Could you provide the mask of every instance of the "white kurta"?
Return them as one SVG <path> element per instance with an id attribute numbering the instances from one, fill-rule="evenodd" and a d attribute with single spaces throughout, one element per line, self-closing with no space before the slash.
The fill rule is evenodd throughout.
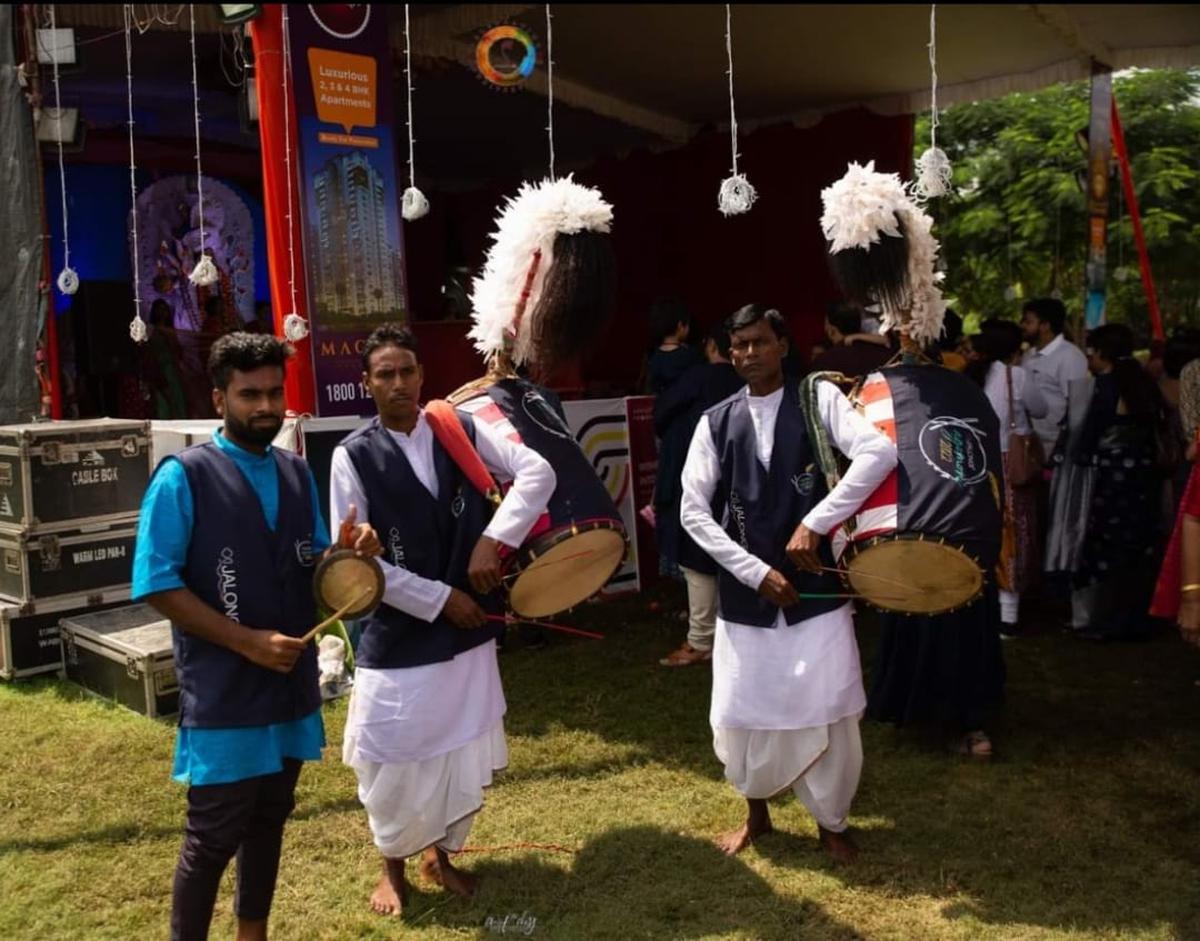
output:
<path id="1" fill-rule="evenodd" d="M 378 848 L 391 859 L 411 855 L 435 843 L 450 851 L 460 849 L 469 829 L 470 817 L 482 804 L 482 790 L 491 783 L 492 772 L 508 763 L 502 720 L 506 709 L 493 640 L 460 654 L 450 661 L 398 669 L 358 668 L 345 729 L 343 760 L 357 771 L 360 792 Z M 483 533 L 513 548 L 519 546 L 545 507 L 557 479 L 550 464 L 533 450 L 510 441 L 475 421 L 476 449 L 491 472 L 515 482 Z M 452 586 L 408 571 L 389 542 L 389 533 L 378 533 L 386 554 L 379 560 L 386 576 L 383 603 L 430 623 L 441 613 Z M 360 522 L 370 518 L 370 500 L 344 447 L 336 448 L 331 463 L 330 523 L 334 533 L 353 502 Z M 405 454 L 418 480 L 436 499 L 439 488 L 433 461 L 434 436 L 422 412 L 411 434 L 387 431 Z"/>
<path id="2" fill-rule="evenodd" d="M 791 785 L 827 829 L 841 830 L 862 762 L 856 722 L 866 703 L 851 608 L 850 604 L 789 626 L 780 610 L 774 629 L 739 624 L 718 616 L 713 655 L 713 690 L 710 715 L 716 753 L 725 765 L 727 778 L 747 797 L 768 797 Z M 853 513 L 897 464 L 896 446 L 855 411 L 843 394 L 829 382 L 817 386 L 818 415 L 836 447 L 849 457 L 852 463 L 838 484 L 802 521 L 812 531 L 823 536 Z M 697 424 L 681 478 L 681 522 L 689 534 L 715 561 L 746 586 L 756 590 L 771 568 L 731 538 L 711 514 L 711 500 L 720 482 L 720 463 L 707 418 Z M 759 461 L 770 470 L 776 421 L 784 389 L 759 398 L 745 390 L 755 432 Z M 819 761 L 825 766 L 820 790 L 834 795 L 816 803 L 807 800 L 816 789 L 797 781 Z"/>

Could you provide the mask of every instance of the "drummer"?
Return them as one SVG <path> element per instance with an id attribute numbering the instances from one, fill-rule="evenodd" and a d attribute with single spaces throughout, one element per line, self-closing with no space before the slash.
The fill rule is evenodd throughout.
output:
<path id="1" fill-rule="evenodd" d="M 778 311 L 754 304 L 740 308 L 727 322 L 734 366 L 748 386 L 706 412 L 696 427 L 682 474 L 681 523 L 692 538 L 718 565 L 718 614 L 712 661 L 713 687 L 710 715 L 716 754 L 725 766 L 725 777 L 748 800 L 747 822 L 717 840 L 721 850 L 732 856 L 772 829 L 766 800 L 790 787 L 817 821 L 821 844 L 835 860 L 849 862 L 858 854 L 846 825 L 863 763 L 858 721 L 866 704 L 850 605 L 835 574 L 827 533 L 857 510 L 897 464 L 896 447 L 853 409 L 846 397 L 830 382 L 817 383 L 816 415 L 808 415 L 795 383 L 784 379 L 782 363 L 788 347 L 784 320 Z M 809 428 L 817 430 L 852 462 L 836 487 L 828 493 Z M 722 523 L 712 517 L 713 498 L 719 495 L 728 508 Z"/>
<path id="2" fill-rule="evenodd" d="M 463 897 L 475 893 L 476 877 L 451 865 L 448 854 L 461 850 L 494 772 L 508 764 L 503 719 L 506 707 L 496 657 L 496 640 L 503 628 L 496 592 L 501 586 L 501 548 L 518 548 L 543 510 L 556 482 L 554 469 L 541 456 L 461 412 L 459 417 L 488 470 L 514 482 L 489 523 L 487 502 L 467 481 L 434 435 L 419 403 L 424 376 L 417 343 L 409 329 L 389 324 L 376 329 L 363 345 L 363 379 L 374 399 L 379 416 L 343 440 L 332 456 L 330 511 L 335 526 L 356 505 L 382 536 L 386 585 L 382 605 L 367 620 L 356 655 L 358 669 L 345 729 L 343 760 L 354 769 L 374 840 L 383 857 L 383 873 L 369 900 L 374 912 L 399 916 L 406 901 L 405 859 L 423 853 L 420 871 L 423 877 Z"/>
<path id="3" fill-rule="evenodd" d="M 188 786 L 186 832 L 175 872 L 171 924 L 172 939 L 206 939 L 222 874 L 234 854 L 239 862 L 235 908 L 240 941 L 265 939 L 278 867 L 284 824 L 294 805 L 294 792 L 303 760 L 319 760 L 324 739 L 315 647 L 299 639 L 317 619 L 311 586 L 314 558 L 330 544 L 310 469 L 301 458 L 271 446 L 284 418 L 284 368 L 291 349 L 275 337 L 234 332 L 214 342 L 209 361 L 215 410 L 225 419 L 210 441 L 164 459 L 155 472 L 142 503 L 133 568 L 133 599 L 147 602 L 172 621 L 176 668 L 181 688 L 173 777 Z M 339 545 L 372 555 L 380 549 L 374 533 L 350 512 L 340 520 Z"/>

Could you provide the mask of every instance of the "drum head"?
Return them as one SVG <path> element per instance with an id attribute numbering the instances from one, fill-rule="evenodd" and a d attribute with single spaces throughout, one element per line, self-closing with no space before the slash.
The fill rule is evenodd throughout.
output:
<path id="1" fill-rule="evenodd" d="M 974 601 L 983 590 L 984 572 L 976 562 L 963 551 L 940 542 L 902 536 L 871 541 L 856 550 L 846 564 L 846 577 L 852 589 L 875 607 L 894 613 L 924 615 L 938 614 L 962 607 Z"/>
<path id="2" fill-rule="evenodd" d="M 620 566 L 627 550 L 625 537 L 619 529 L 607 527 L 582 530 L 573 535 L 558 538 L 552 533 L 534 542 L 528 554 L 535 557 L 521 569 L 510 590 L 509 604 L 513 612 L 521 617 L 540 618 L 555 615 L 587 600 L 604 586 Z M 550 543 L 544 551 L 538 553 L 538 546 L 546 540 Z"/>
<path id="3" fill-rule="evenodd" d="M 351 549 L 339 549 L 332 553 L 318 565 L 314 576 L 313 589 L 317 603 L 332 613 L 348 604 L 352 606 L 342 614 L 342 618 L 353 619 L 363 616 L 379 605 L 384 591 L 384 578 L 382 570 L 374 559 L 359 557 Z"/>

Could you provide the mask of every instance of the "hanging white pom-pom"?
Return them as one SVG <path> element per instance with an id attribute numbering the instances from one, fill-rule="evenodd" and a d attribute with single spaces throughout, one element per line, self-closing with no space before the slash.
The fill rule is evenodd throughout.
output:
<path id="1" fill-rule="evenodd" d="M 403 193 L 402 198 L 402 217 L 407 221 L 414 221 L 426 215 L 430 208 L 428 200 L 422 192 L 415 187 L 407 187 Z"/>
<path id="2" fill-rule="evenodd" d="M 921 200 L 939 197 L 947 194 L 950 190 L 952 168 L 947 156 L 940 148 L 935 147 L 926 150 L 917 161 L 917 175 L 912 187 L 914 195 Z"/>
<path id="3" fill-rule="evenodd" d="M 144 343 L 148 338 L 148 332 L 146 324 L 139 315 L 135 315 L 130 324 L 129 330 L 130 336 L 135 343 Z"/>
<path id="4" fill-rule="evenodd" d="M 199 287 L 209 286 L 219 281 L 219 273 L 210 255 L 204 254 L 188 276 L 190 282 Z"/>
<path id="5" fill-rule="evenodd" d="M 1009 285 L 1004 291 L 1003 296 L 1006 301 L 1011 302 L 1017 298 L 1018 294 L 1017 288 L 1013 285 Z"/>
<path id="6" fill-rule="evenodd" d="M 1130 276 L 1130 270 L 1123 266 L 1115 269 L 1113 273 L 1114 279 L 1122 283 L 1128 280 Z"/>
<path id="7" fill-rule="evenodd" d="M 748 211 L 757 199 L 757 192 L 753 186 L 743 174 L 736 174 L 727 178 L 722 182 L 719 193 L 718 205 L 721 212 L 727 216 L 744 213 Z"/>
<path id="8" fill-rule="evenodd" d="M 60 273 L 57 279 L 57 286 L 60 292 L 66 295 L 73 295 L 77 292 L 80 282 L 78 275 L 75 270 L 67 265 Z"/>
<path id="9" fill-rule="evenodd" d="M 290 313 L 284 318 L 283 327 L 284 337 L 291 342 L 298 342 L 306 338 L 309 334 L 309 328 L 308 321 L 300 315 L 295 313 Z"/>

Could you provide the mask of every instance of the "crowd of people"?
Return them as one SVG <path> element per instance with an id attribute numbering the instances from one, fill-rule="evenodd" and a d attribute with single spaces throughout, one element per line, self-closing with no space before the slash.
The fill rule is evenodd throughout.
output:
<path id="1" fill-rule="evenodd" d="M 1079 345 L 1069 336 L 1063 302 L 1047 296 L 1024 303 L 1019 320 L 987 318 L 967 337 L 960 317 L 947 310 L 942 337 L 924 352 L 933 363 L 962 373 L 982 390 L 999 422 L 1004 502 L 1000 557 L 987 590 L 994 609 L 986 621 L 950 624 L 950 616 L 907 618 L 892 632 L 887 616 L 865 715 L 900 724 L 940 718 L 951 728 L 958 752 L 983 758 L 992 754 L 992 743 L 982 727 L 1003 696 L 1005 669 L 1001 641 L 1061 628 L 1080 640 L 1101 642 L 1145 640 L 1168 619 L 1178 619 L 1190 640 L 1200 628 L 1200 485 L 1189 486 L 1200 418 L 1200 333 L 1181 330 L 1144 364 L 1135 357 L 1136 336 L 1125 324 L 1108 324 L 1086 332 Z M 654 501 L 662 573 L 686 583 L 687 639 L 660 661 L 666 667 L 711 662 L 717 618 L 717 566 L 679 524 L 684 460 L 703 415 L 743 381 L 728 361 L 728 336 L 722 324 L 694 344 L 693 318 L 678 300 L 656 303 L 650 319 L 655 346 L 648 359 L 649 392 L 656 394 L 655 423 L 660 442 L 660 466 Z M 861 381 L 898 355 L 897 337 L 875 332 L 869 313 L 851 304 L 833 303 L 827 310 L 824 342 L 812 349 L 807 369 Z M 1174 529 L 1175 535 L 1151 613 L 1159 561 Z M 713 505 L 713 516 L 720 520 L 725 508 Z"/>

